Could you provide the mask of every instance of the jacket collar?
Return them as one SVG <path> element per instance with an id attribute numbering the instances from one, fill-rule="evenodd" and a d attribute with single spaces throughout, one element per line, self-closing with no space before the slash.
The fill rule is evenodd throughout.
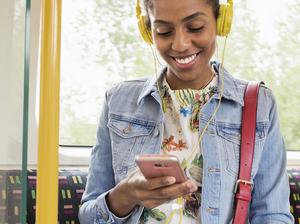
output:
<path id="1" fill-rule="evenodd" d="M 143 98 L 150 94 L 153 95 L 156 100 L 158 100 L 159 103 L 161 103 L 160 95 L 158 91 L 157 84 L 160 87 L 162 86 L 162 82 L 167 69 L 165 66 L 161 71 L 159 75 L 160 76 L 156 76 L 149 79 L 145 82 L 144 87 L 138 99 L 138 105 L 143 99 Z"/>
<path id="2" fill-rule="evenodd" d="M 230 75 L 228 71 L 224 68 L 224 72 L 221 63 L 216 62 L 212 62 L 212 64 L 213 68 L 218 75 L 218 93 L 221 91 L 221 86 L 222 80 L 221 74 L 223 74 L 224 90 L 223 88 L 222 98 L 229 100 L 231 100 L 238 103 L 242 106 L 244 106 L 244 95 L 245 83 L 242 82 Z M 219 98 L 219 93 L 218 95 L 217 93 L 217 98 Z"/>
<path id="3" fill-rule="evenodd" d="M 224 88 L 222 96 L 225 99 L 234 101 L 238 103 L 242 106 L 244 105 L 244 89 L 245 85 L 244 85 L 236 79 L 234 78 L 224 69 L 223 79 L 224 83 Z M 159 103 L 161 102 L 160 98 L 159 93 L 157 90 L 157 83 L 160 87 L 162 85 L 162 81 L 164 77 L 167 68 L 166 67 L 161 70 L 161 71 L 158 77 L 154 77 L 150 79 L 149 79 L 145 82 L 144 87 L 138 99 L 138 104 L 148 95 L 152 95 Z M 218 93 L 222 90 L 221 89 L 221 72 L 222 68 L 220 63 L 214 61 L 212 62 L 211 63 L 213 67 L 213 68 L 218 75 L 218 92 L 214 97 L 215 98 L 220 98 Z"/>

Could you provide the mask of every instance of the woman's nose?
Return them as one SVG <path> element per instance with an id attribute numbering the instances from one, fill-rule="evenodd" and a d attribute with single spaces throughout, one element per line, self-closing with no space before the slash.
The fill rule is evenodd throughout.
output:
<path id="1" fill-rule="evenodd" d="M 177 30 L 175 34 L 173 39 L 172 46 L 172 50 L 176 51 L 177 52 L 183 52 L 187 50 L 190 46 L 191 41 L 189 37 L 184 31 L 180 30 Z"/>

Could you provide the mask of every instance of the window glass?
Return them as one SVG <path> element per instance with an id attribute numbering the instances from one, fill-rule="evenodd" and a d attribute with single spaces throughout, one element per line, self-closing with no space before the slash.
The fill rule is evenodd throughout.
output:
<path id="1" fill-rule="evenodd" d="M 63 0 L 62 39 L 61 76 L 61 107 L 60 144 L 65 145 L 92 145 L 95 138 L 96 128 L 105 91 L 115 83 L 131 78 L 149 75 L 152 71 L 152 57 L 151 52 L 146 45 L 143 44 L 139 36 L 135 22 L 135 8 L 131 1 L 125 1 L 91 0 L 87 1 L 77 0 Z"/>
<path id="2" fill-rule="evenodd" d="M 1 111 L 0 124 L 0 140 L 1 144 L 0 169 L 6 169 L 12 166 L 16 166 L 16 168 L 20 168 L 22 164 L 22 148 L 23 126 L 23 113 L 24 69 L 24 52 L 25 44 L 24 40 L 25 36 L 25 21 L 26 1 L 8 1 L 0 1 L 0 34 L 1 38 L 0 45 L 0 98 L 1 105 L 0 110 Z"/>
<path id="3" fill-rule="evenodd" d="M 96 130 L 105 91 L 115 83 L 128 79 L 155 74 L 155 69 L 151 49 L 141 39 L 138 32 L 135 16 L 135 1 L 110 0 L 63 0 L 61 84 L 61 112 L 60 145 L 93 145 L 95 141 Z M 235 4 L 233 29 L 227 41 L 225 59 L 225 66 L 234 76 L 251 80 L 263 80 L 268 87 L 272 89 L 276 97 L 279 110 L 282 131 L 289 150 L 300 150 L 300 133 L 298 128 L 300 124 L 300 106 L 299 102 L 300 92 L 300 79 L 296 72 L 300 70 L 300 50 L 299 46 L 300 38 L 300 13 L 300 5 L 294 1 L 266 0 L 262 2 L 258 0 L 235 0 Z M 218 55 L 220 59 L 224 39 L 220 39 L 218 45 Z"/>
<path id="4" fill-rule="evenodd" d="M 26 199 L 26 188 L 24 188 L 26 184 L 26 165 L 23 159 L 26 153 L 25 146 L 27 128 L 23 125 L 28 121 L 27 114 L 23 114 L 23 105 L 27 102 L 28 98 L 24 94 L 24 87 L 28 86 L 28 82 L 24 80 L 24 68 L 25 40 L 26 0 L 0 0 L 0 35 L 1 39 L 0 44 L 0 115 L 0 141 L 1 145 L 0 150 L 1 154 L 0 159 L 0 223 L 21 223 L 22 220 L 26 220 L 26 202 L 24 198 Z"/>

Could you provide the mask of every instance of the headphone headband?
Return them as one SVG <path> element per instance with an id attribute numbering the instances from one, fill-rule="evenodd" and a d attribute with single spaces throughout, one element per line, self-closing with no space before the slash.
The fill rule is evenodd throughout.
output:
<path id="1" fill-rule="evenodd" d="M 219 13 L 219 15 L 217 21 L 217 35 L 222 36 L 228 36 L 231 30 L 232 21 L 233 17 L 233 0 L 226 0 L 228 1 L 224 4 L 220 4 Z"/>
<path id="2" fill-rule="evenodd" d="M 141 36 L 146 43 L 150 45 L 154 44 L 153 43 L 152 35 L 151 31 L 147 26 L 146 22 L 147 20 L 147 16 L 143 15 L 142 14 L 141 5 L 140 7 L 139 0 L 137 0 L 136 3 L 136 15 L 138 23 L 138 26 Z"/>
<path id="3" fill-rule="evenodd" d="M 142 11 L 141 9 L 139 0 L 137 0 L 136 5 L 136 16 L 138 19 L 141 15 Z"/>

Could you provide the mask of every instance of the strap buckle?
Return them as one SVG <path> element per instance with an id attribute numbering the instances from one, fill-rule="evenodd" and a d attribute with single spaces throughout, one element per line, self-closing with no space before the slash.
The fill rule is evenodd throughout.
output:
<path id="1" fill-rule="evenodd" d="M 253 182 L 245 180 L 240 179 L 239 178 L 236 182 L 234 190 L 234 193 L 236 193 L 238 189 L 239 184 L 241 183 L 246 185 L 250 185 L 252 189 L 253 183 Z"/>

